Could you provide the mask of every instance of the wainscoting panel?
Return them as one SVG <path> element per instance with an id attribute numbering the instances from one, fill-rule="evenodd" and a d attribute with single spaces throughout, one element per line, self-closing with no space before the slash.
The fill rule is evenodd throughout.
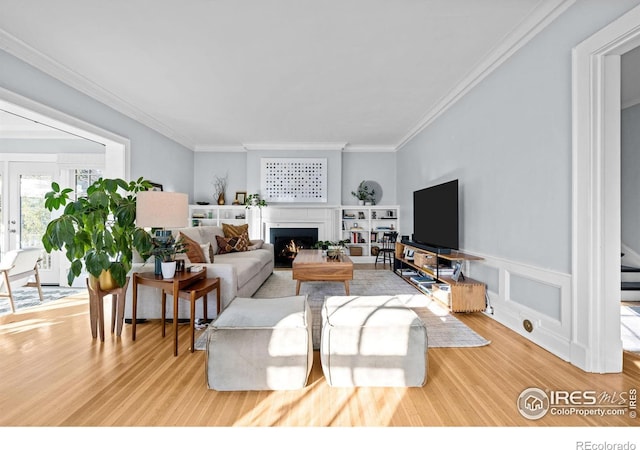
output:
<path id="1" fill-rule="evenodd" d="M 571 275 L 511 261 L 470 251 L 469 253 L 484 257 L 483 261 L 472 262 L 466 270 L 470 277 L 486 283 L 487 287 L 488 302 L 491 307 L 485 313 L 499 322 L 566 361 L 570 361 L 571 337 Z"/>

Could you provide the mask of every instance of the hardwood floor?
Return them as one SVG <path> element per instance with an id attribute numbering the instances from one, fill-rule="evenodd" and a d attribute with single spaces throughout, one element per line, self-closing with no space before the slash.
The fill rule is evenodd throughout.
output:
<path id="1" fill-rule="evenodd" d="M 131 326 L 125 324 L 122 337 L 116 337 L 107 330 L 104 343 L 91 339 L 87 296 L 80 295 L 54 302 L 29 312 L 0 317 L 0 405 L 0 425 L 12 427 L 33 426 L 47 427 L 104 426 L 146 427 L 151 426 L 339 427 L 540 426 L 638 426 L 640 421 L 624 416 L 547 415 L 535 422 L 522 417 L 516 407 L 517 398 L 524 389 L 534 386 L 544 390 L 592 390 L 614 394 L 640 387 L 640 356 L 624 353 L 624 372 L 619 374 L 596 374 L 586 373 L 562 360 L 480 313 L 455 315 L 491 342 L 489 346 L 478 348 L 429 348 L 428 382 L 421 388 L 330 388 L 324 380 L 317 351 L 308 386 L 303 390 L 270 392 L 218 392 L 207 389 L 204 368 L 205 351 L 189 352 L 189 325 L 180 326 L 179 355 L 174 358 L 172 337 L 161 338 L 159 320 L 138 325 L 136 342 L 131 341 Z M 106 323 L 110 322 L 110 305 L 105 305 Z"/>

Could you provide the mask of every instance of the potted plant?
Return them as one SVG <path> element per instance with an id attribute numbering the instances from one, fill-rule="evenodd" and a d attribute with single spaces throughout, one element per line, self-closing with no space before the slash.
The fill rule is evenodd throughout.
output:
<path id="1" fill-rule="evenodd" d="M 58 183 L 52 182 L 50 192 L 45 193 L 45 207 L 50 211 L 65 207 L 61 216 L 54 219 L 48 224 L 42 239 L 45 251 L 64 250 L 66 257 L 71 263 L 67 279 L 70 286 L 81 273 L 84 267 L 92 278 L 92 282 L 99 282 L 101 289 L 106 290 L 124 286 L 128 272 L 132 269 L 133 248 L 143 255 L 148 255 L 152 248 L 152 238 L 145 230 L 136 226 L 136 193 L 153 187 L 150 182 L 141 178 L 135 181 L 127 182 L 121 179 L 99 179 L 87 188 L 87 196 L 75 200 L 69 199 L 74 190 L 69 188 L 61 189 Z"/>
<path id="2" fill-rule="evenodd" d="M 314 244 L 313 248 L 325 250 L 327 253 L 327 257 L 331 259 L 339 259 L 340 255 L 344 253 L 345 246 L 350 240 L 341 240 L 339 241 L 319 241 Z"/>
<path id="3" fill-rule="evenodd" d="M 261 199 L 259 194 L 251 194 L 247 196 L 245 200 L 245 204 L 246 208 L 251 208 L 249 207 L 256 206 L 260 208 L 268 206 L 267 205 L 266 201 L 263 199 Z"/>
<path id="4" fill-rule="evenodd" d="M 146 257 L 151 255 L 155 256 L 156 260 L 160 262 L 163 278 L 173 278 L 176 270 L 176 255 L 187 251 L 187 244 L 181 237 L 176 240 L 170 233 L 166 236 L 152 238 L 152 247 L 149 253 L 142 254 L 142 256 L 146 261 Z"/>
<path id="5" fill-rule="evenodd" d="M 366 201 L 367 202 L 374 202 L 375 196 L 375 190 L 373 189 L 369 190 L 369 186 L 366 185 L 366 181 L 364 180 L 360 182 L 357 191 L 352 191 L 351 194 L 358 199 L 360 205 L 364 205 Z"/>
<path id="6" fill-rule="evenodd" d="M 261 240 L 263 235 L 262 230 L 263 226 L 262 225 L 262 208 L 267 206 L 266 201 L 259 196 L 261 195 L 257 194 L 251 194 L 246 197 L 245 202 L 245 208 L 248 209 L 255 206 L 259 208 L 260 228 L 260 238 Z"/>

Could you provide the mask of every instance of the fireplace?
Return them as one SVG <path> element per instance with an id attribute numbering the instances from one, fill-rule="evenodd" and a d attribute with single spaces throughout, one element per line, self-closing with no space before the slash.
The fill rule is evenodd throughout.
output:
<path id="1" fill-rule="evenodd" d="M 300 249 L 310 249 L 318 240 L 318 228 L 270 228 L 270 241 L 274 246 L 275 267 L 280 268 L 290 268 L 295 257 Z"/>

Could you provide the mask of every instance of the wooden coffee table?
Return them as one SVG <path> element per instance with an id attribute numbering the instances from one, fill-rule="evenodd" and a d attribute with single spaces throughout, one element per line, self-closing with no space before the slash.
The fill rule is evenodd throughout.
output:
<path id="1" fill-rule="evenodd" d="M 297 280 L 296 289 L 296 295 L 299 295 L 301 282 L 304 281 L 339 281 L 344 282 L 346 295 L 349 295 L 349 280 L 353 280 L 353 263 L 348 256 L 342 254 L 338 260 L 329 259 L 322 254 L 322 250 L 303 249 L 298 252 L 292 264 L 292 279 Z"/>

